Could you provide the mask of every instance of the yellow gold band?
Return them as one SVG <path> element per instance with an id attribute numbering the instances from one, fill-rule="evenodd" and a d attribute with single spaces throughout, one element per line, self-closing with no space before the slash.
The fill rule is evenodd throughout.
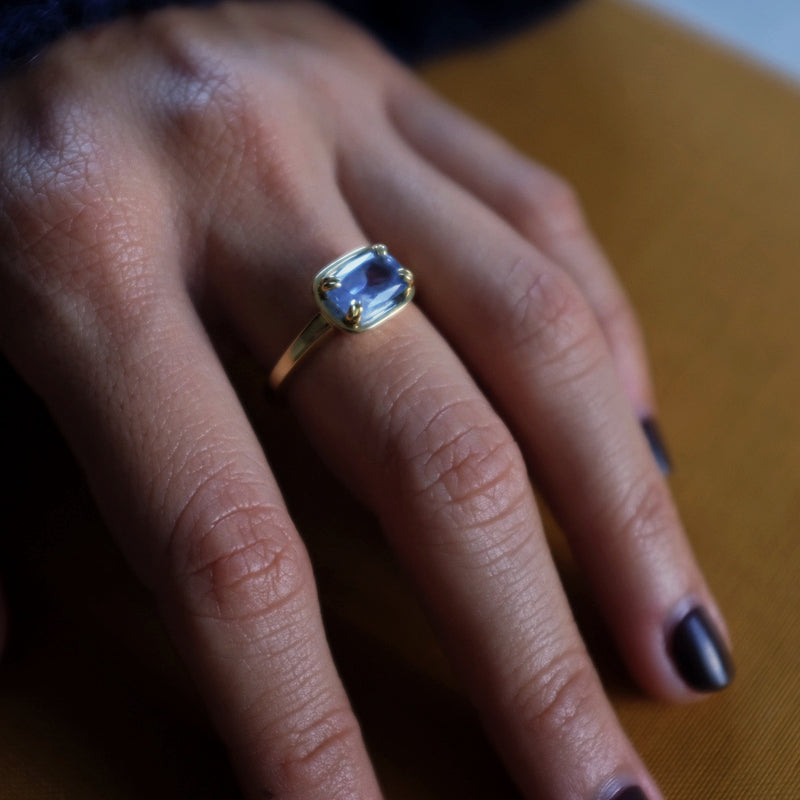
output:
<path id="1" fill-rule="evenodd" d="M 272 389 L 276 391 L 286 377 L 298 362 L 333 331 L 333 327 L 318 313 L 293 341 L 276 364 L 269 376 L 269 382 Z"/>

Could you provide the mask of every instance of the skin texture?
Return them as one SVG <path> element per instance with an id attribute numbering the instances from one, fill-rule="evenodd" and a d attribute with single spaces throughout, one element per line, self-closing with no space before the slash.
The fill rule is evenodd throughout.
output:
<path id="1" fill-rule="evenodd" d="M 342 253 L 370 241 L 381 241 L 417 275 L 419 302 L 368 336 L 334 336 L 287 381 L 285 394 L 314 445 L 376 514 L 409 571 L 494 741 L 526 798 L 590 800 L 635 782 L 653 799 L 661 796 L 616 720 L 576 629 L 546 545 L 528 476 L 529 467 L 547 493 L 632 672 L 646 690 L 671 702 L 695 699 L 670 662 L 664 633 L 689 606 L 700 605 L 725 629 L 688 546 L 666 484 L 646 445 L 637 419 L 655 411 L 641 337 L 624 293 L 588 230 L 569 186 L 436 98 L 362 33 L 321 7 L 296 2 L 165 11 L 66 38 L 2 85 L 0 101 L 0 340 L 4 353 L 46 402 L 80 460 L 117 543 L 160 602 L 169 629 L 206 698 L 249 798 L 379 798 L 381 794 L 324 638 L 309 560 L 264 457 L 219 361 L 218 351 L 245 347 L 269 369 L 313 312 L 307 292 L 315 272 Z"/>

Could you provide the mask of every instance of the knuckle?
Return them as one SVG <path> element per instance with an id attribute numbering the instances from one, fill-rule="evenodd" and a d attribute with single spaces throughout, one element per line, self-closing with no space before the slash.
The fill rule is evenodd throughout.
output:
<path id="1" fill-rule="evenodd" d="M 603 340 L 592 311 L 575 285 L 564 273 L 556 269 L 533 270 L 527 262 L 521 262 L 516 271 L 522 271 L 524 276 L 517 290 L 511 293 L 516 299 L 508 315 L 511 351 L 525 352 L 526 357 L 523 362 L 535 363 L 540 368 L 554 367 L 563 381 L 592 370 L 605 355 Z"/>
<path id="2" fill-rule="evenodd" d="M 574 237 L 585 233 L 587 226 L 578 195 L 570 183 L 560 176 L 543 169 L 537 169 L 535 177 L 525 182 L 518 191 L 519 205 L 518 216 L 524 213 L 524 217 L 521 221 L 523 229 L 533 228 L 532 234 L 537 238 L 548 240 Z"/>
<path id="3" fill-rule="evenodd" d="M 142 22 L 157 51 L 159 58 L 153 85 L 147 96 L 154 107 L 151 111 L 167 132 L 184 145 L 187 140 L 210 150 L 224 140 L 226 133 L 251 127 L 253 103 L 240 72 L 226 55 L 224 48 L 210 41 L 187 22 L 186 13 L 183 9 L 165 9 L 145 18 Z"/>
<path id="4" fill-rule="evenodd" d="M 625 496 L 616 517 L 622 521 L 618 529 L 624 541 L 637 543 L 646 546 L 656 546 L 666 533 L 677 528 L 678 524 L 677 515 L 666 488 L 660 480 L 647 476 L 634 483 Z"/>
<path id="5" fill-rule="evenodd" d="M 159 582 L 179 597 L 195 616 L 238 622 L 259 618 L 267 619 L 296 605 L 300 609 L 311 581 L 311 573 L 305 551 L 290 530 L 287 516 L 283 510 L 260 500 L 235 499 L 236 490 L 212 481 L 195 493 L 176 522 L 168 542 L 165 557 L 166 580 Z M 227 496 L 221 506 L 209 498 Z"/>
<path id="6" fill-rule="evenodd" d="M 624 293 L 619 293 L 597 308 L 597 318 L 601 328 L 605 331 L 609 341 L 634 341 L 640 338 L 640 324 L 636 313 Z"/>
<path id="7" fill-rule="evenodd" d="M 265 7 L 265 13 L 272 19 L 278 20 L 279 25 L 287 23 L 297 30 L 302 30 L 303 34 L 302 39 L 313 44 L 315 48 L 334 55 L 342 55 L 347 62 L 358 65 L 374 73 L 384 71 L 394 63 L 388 59 L 385 52 L 372 37 L 365 35 L 364 29 L 336 11 L 327 4 L 315 2 L 302 2 L 291 8 L 291 20 L 286 19 L 286 9 L 279 4 L 271 4 Z"/>
<path id="8" fill-rule="evenodd" d="M 86 99 L 60 86 L 44 86 L 38 81 L 31 90 L 28 111 L 20 114 L 9 145 L 5 147 L 1 163 L 4 213 L 35 241 L 50 228 L 55 228 L 76 207 L 91 207 L 93 179 L 97 176 L 100 148 L 92 121 L 93 109 Z M 63 85 L 65 78 L 56 81 Z"/>
<path id="9" fill-rule="evenodd" d="M 153 13 L 142 16 L 138 22 L 139 29 L 145 38 L 155 43 L 161 48 L 173 52 L 180 57 L 185 45 L 196 38 L 196 26 L 192 23 L 196 18 L 190 9 L 173 6 L 156 9 Z"/>
<path id="10" fill-rule="evenodd" d="M 415 450 L 420 453 L 415 465 L 416 489 L 432 506 L 451 516 L 457 513 L 459 530 L 483 529 L 513 515 L 523 504 L 528 488 L 525 466 L 519 449 L 508 430 L 498 419 L 488 416 L 485 407 L 476 408 L 473 400 L 443 405 L 427 420 L 418 438 Z"/>
<path id="11" fill-rule="evenodd" d="M 341 796 L 350 796 L 346 793 L 360 783 L 355 755 L 361 746 L 361 732 L 358 724 L 350 708 L 341 708 L 327 711 L 312 722 L 290 736 L 280 757 L 280 768 L 284 784 L 308 791 L 320 787 L 340 787 Z"/>
<path id="12" fill-rule="evenodd" d="M 71 48 L 57 48 L 32 70 L 26 87 L 26 102 L 18 105 L 5 136 L 5 148 L 0 160 L 0 243 L 7 254 L 6 268 L 16 270 L 17 285 L 37 298 L 50 300 L 46 308 L 54 312 L 75 296 L 101 298 L 107 297 L 110 288 L 129 298 L 143 292 L 142 279 L 141 237 L 137 237 L 132 198 L 127 196 L 119 154 L 122 144 L 112 129 L 118 128 L 113 116 L 81 82 L 67 58 Z"/>
<path id="13" fill-rule="evenodd" d="M 153 117 L 174 164 L 194 181 L 201 181 L 206 195 L 212 196 L 220 185 L 231 186 L 243 181 L 249 186 L 264 187 L 271 199 L 292 200 L 297 190 L 297 162 L 303 155 L 303 146 L 299 145 L 300 120 L 292 118 L 299 106 L 298 77 L 289 70 L 279 68 L 279 58 L 271 52 L 271 70 L 260 70 L 255 83 L 251 72 L 236 55 L 236 45 L 224 37 L 212 38 L 191 23 L 192 14 L 180 9 L 166 9 L 155 14 L 145 23 L 151 28 L 160 57 L 154 85 L 148 93 L 149 114 Z M 270 97 L 270 106 L 282 108 L 283 114 L 264 113 L 264 97 Z M 197 173 L 197 163 L 205 164 L 201 174 Z"/>
<path id="14" fill-rule="evenodd" d="M 15 105 L 13 118 L 16 122 L 12 136 L 13 144 L 6 152 L 3 161 L 5 183 L 15 185 L 19 191 L 26 190 L 29 197 L 47 196 L 52 192 L 69 192 L 89 186 L 103 152 L 101 132 L 101 109 L 74 57 L 75 42 L 71 39 L 48 50 L 29 72 L 25 83 L 16 85 L 17 92 L 24 92 L 26 102 Z"/>
<path id="15" fill-rule="evenodd" d="M 546 665 L 524 679 L 511 699 L 511 707 L 516 710 L 526 730 L 539 735 L 558 731 L 560 735 L 569 735 L 570 729 L 580 725 L 587 716 L 598 691 L 598 683 L 592 667 L 583 651 L 577 648 L 561 653 Z"/>

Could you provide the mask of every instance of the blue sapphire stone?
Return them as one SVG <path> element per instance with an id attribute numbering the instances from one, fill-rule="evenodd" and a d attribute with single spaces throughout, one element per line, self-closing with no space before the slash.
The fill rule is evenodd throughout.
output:
<path id="1" fill-rule="evenodd" d="M 413 292 L 409 287 L 410 273 L 402 267 L 396 259 L 387 253 L 366 248 L 324 270 L 317 279 L 317 300 L 324 315 L 337 325 L 348 330 L 361 331 L 374 327 L 409 301 Z M 360 305 L 358 320 L 353 322 L 351 308 L 355 302 Z M 323 289 L 325 280 L 338 285 Z"/>

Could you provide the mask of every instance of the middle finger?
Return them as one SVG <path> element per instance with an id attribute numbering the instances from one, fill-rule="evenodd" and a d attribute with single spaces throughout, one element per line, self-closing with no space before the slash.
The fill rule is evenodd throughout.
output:
<path id="1" fill-rule="evenodd" d="M 722 688 L 729 679 L 726 646 L 713 627 L 725 628 L 692 554 L 666 484 L 655 463 L 620 384 L 608 348 L 592 310 L 570 278 L 472 195 L 424 162 L 386 129 L 378 142 L 365 138 L 344 158 L 340 176 L 345 194 L 358 211 L 365 230 L 386 236 L 401 257 L 417 265 L 425 289 L 420 302 L 476 374 L 513 427 L 565 530 L 634 675 L 653 693 L 674 700 L 690 699 L 699 690 Z M 695 642 L 695 652 L 680 651 L 678 643 L 699 617 L 707 637 Z"/>

